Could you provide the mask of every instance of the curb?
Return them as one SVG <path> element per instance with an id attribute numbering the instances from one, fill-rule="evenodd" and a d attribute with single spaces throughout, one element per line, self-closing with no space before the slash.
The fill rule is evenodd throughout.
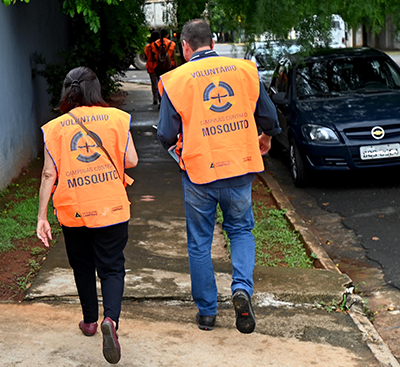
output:
<path id="1" fill-rule="evenodd" d="M 315 254 L 317 258 L 314 263 L 315 267 L 342 274 L 339 268 L 337 267 L 321 245 L 319 240 L 308 228 L 305 222 L 296 212 L 294 208 L 285 195 L 283 191 L 277 182 L 270 173 L 263 171 L 257 175 L 266 187 L 270 189 L 273 198 L 279 209 L 286 209 L 285 217 L 293 228 L 300 234 L 300 239 L 309 255 Z M 371 351 L 380 364 L 384 367 L 400 367 L 399 363 L 365 314 L 362 306 L 363 302 L 360 296 L 352 295 L 353 300 L 357 300 L 355 305 L 352 305 L 349 312 L 351 318 L 358 328 Z"/>

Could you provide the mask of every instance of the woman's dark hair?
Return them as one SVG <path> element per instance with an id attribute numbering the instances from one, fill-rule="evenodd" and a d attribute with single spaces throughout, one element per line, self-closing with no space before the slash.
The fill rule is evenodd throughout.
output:
<path id="1" fill-rule="evenodd" d="M 101 85 L 95 73 L 89 67 L 78 67 L 71 70 L 67 75 L 64 81 L 58 109 L 63 113 L 66 113 L 76 107 L 83 106 L 100 106 L 107 107 L 108 105 L 101 96 Z"/>
<path id="2" fill-rule="evenodd" d="M 185 40 L 189 45 L 194 52 L 199 48 L 207 46 L 212 47 L 212 37 L 211 30 L 208 24 L 204 20 L 200 19 L 194 19 L 185 23 L 182 29 L 181 36 L 181 40 Z"/>
<path id="3" fill-rule="evenodd" d="M 160 37 L 160 33 L 157 31 L 153 31 L 151 34 L 150 39 L 150 43 L 157 41 Z"/>
<path id="4" fill-rule="evenodd" d="M 160 32 L 160 36 L 161 44 L 164 44 L 164 39 L 167 35 L 168 34 L 166 30 L 165 29 L 161 29 Z"/>

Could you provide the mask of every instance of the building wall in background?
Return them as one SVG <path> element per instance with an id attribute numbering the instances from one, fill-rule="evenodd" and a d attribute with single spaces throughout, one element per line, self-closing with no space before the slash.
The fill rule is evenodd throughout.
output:
<path id="1" fill-rule="evenodd" d="M 0 189 L 6 187 L 40 153 L 43 147 L 42 138 L 40 127 L 50 119 L 54 117 L 49 104 L 49 97 L 46 91 L 46 81 L 41 77 L 32 78 L 32 62 L 31 57 L 34 52 L 42 54 L 48 62 L 58 61 L 57 50 L 68 47 L 68 17 L 62 14 L 60 10 L 60 1 L 34 0 L 27 4 L 19 1 L 13 5 L 6 7 L 0 2 L 0 141 Z"/>

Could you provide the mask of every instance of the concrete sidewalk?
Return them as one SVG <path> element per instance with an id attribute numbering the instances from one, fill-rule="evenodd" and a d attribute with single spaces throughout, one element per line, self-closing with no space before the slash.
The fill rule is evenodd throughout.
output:
<path id="1" fill-rule="evenodd" d="M 187 257 L 185 223 L 180 174 L 177 166 L 158 143 L 155 130 L 151 126 L 158 123 L 158 106 L 153 106 L 150 87 L 144 84 L 125 83 L 124 88 L 128 93 L 123 109 L 132 114 L 132 130 L 140 161 L 138 167 L 130 171 L 136 182 L 127 190 L 133 206 L 129 229 L 130 236 L 126 252 L 126 287 L 119 335 L 122 348 L 121 366 L 254 366 L 258 365 L 279 366 L 400 366 L 397 362 L 358 306 L 353 306 L 350 314 L 322 310 L 315 307 L 318 303 L 341 302 L 351 279 L 339 272 L 283 196 L 276 182 L 267 173 L 261 176 L 271 190 L 279 205 L 288 209 L 288 218 L 300 232 L 308 249 L 318 255 L 320 268 L 310 270 L 255 267 L 255 292 L 253 300 L 258 324 L 254 333 L 245 336 L 236 330 L 230 290 L 231 267 L 220 228 L 216 227 L 213 254 L 219 294 L 219 310 L 215 329 L 209 333 L 199 330 L 195 322 L 196 308 L 191 299 L 189 270 Z M 82 316 L 62 237 L 50 253 L 23 304 L 0 304 L 0 366 L 107 366 L 101 352 L 101 332 L 91 338 L 85 337 L 77 327 Z"/>

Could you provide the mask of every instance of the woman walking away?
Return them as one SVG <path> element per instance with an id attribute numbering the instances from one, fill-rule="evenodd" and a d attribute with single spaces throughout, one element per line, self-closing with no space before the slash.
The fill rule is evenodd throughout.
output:
<path id="1" fill-rule="evenodd" d="M 103 355 L 109 363 L 116 364 L 120 360 L 121 350 L 117 333 L 123 293 L 125 272 L 123 251 L 128 239 L 128 222 L 130 218 L 130 205 L 125 188 L 126 184 L 130 184 L 134 181 L 124 173 L 124 169 L 137 166 L 138 159 L 130 129 L 131 116 L 123 111 L 108 106 L 101 96 L 101 87 L 98 79 L 92 70 L 86 67 L 79 67 L 70 71 L 64 80 L 59 109 L 64 114 L 42 126 L 45 146 L 44 153 L 44 165 L 39 196 L 39 208 L 37 230 L 37 235 L 47 247 L 52 238 L 50 225 L 47 219 L 47 209 L 51 194 L 58 221 L 62 227 L 69 263 L 73 270 L 84 319 L 79 323 L 79 327 L 86 336 L 92 336 L 96 333 L 99 313 L 96 286 L 96 270 L 100 279 L 103 300 L 104 316 L 101 326 L 103 337 Z"/>

